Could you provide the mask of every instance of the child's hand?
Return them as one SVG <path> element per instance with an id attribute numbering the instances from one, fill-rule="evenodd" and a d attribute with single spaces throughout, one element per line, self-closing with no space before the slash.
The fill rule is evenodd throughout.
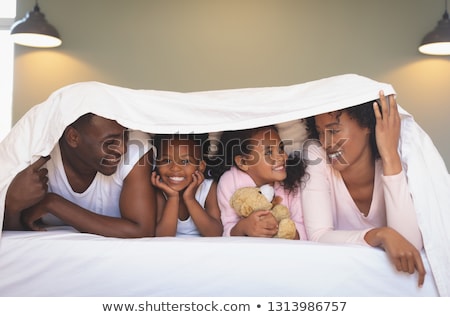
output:
<path id="1" fill-rule="evenodd" d="M 270 211 L 256 211 L 242 221 L 246 221 L 246 232 L 248 236 L 257 237 L 266 237 L 270 238 L 274 236 L 278 231 L 278 224 L 275 218 Z"/>
<path id="2" fill-rule="evenodd" d="M 151 178 L 151 182 L 153 186 L 160 190 L 164 192 L 167 197 L 168 198 L 173 196 L 177 196 L 180 194 L 179 193 L 168 186 L 168 185 L 161 181 L 161 177 L 156 172 L 152 172 Z"/>
<path id="3" fill-rule="evenodd" d="M 193 199 L 195 200 L 195 195 L 200 184 L 204 181 L 204 177 L 203 173 L 197 170 L 196 170 L 192 176 L 192 181 L 185 190 L 183 194 L 183 198 L 185 201 Z"/>

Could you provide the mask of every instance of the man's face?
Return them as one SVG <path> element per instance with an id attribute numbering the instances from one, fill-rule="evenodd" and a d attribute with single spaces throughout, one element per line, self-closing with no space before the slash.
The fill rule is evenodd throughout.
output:
<path id="1" fill-rule="evenodd" d="M 88 124 L 84 127 L 82 131 L 78 131 L 80 135 L 80 141 L 77 150 L 77 154 L 80 160 L 81 160 L 88 170 L 94 170 L 105 175 L 110 175 L 116 172 L 118 165 L 126 151 L 127 135 L 126 129 L 115 121 L 98 116 L 93 116 Z"/>

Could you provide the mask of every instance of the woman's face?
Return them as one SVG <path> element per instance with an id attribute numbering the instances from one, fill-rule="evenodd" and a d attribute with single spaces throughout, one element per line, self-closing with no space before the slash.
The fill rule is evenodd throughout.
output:
<path id="1" fill-rule="evenodd" d="M 252 138 L 249 154 L 238 158 L 238 166 L 249 174 L 255 182 L 258 187 L 266 184 L 272 184 L 276 181 L 283 181 L 286 177 L 286 163 L 287 155 L 284 150 L 284 146 L 276 130 L 269 128 L 268 129 L 259 131 L 254 134 Z"/>
<path id="2" fill-rule="evenodd" d="M 370 140 L 370 132 L 369 128 L 361 127 L 357 121 L 353 119 L 344 111 L 340 112 L 332 112 L 315 116 L 316 129 L 319 135 L 320 142 L 326 151 L 328 162 L 336 169 L 341 171 L 356 163 L 371 157 Z"/>

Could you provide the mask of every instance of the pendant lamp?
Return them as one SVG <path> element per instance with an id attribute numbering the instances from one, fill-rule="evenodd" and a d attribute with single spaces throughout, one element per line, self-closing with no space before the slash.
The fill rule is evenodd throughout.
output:
<path id="1" fill-rule="evenodd" d="M 447 11 L 447 0 L 445 2 L 445 11 L 442 18 L 438 23 L 435 29 L 426 35 L 423 39 L 418 49 L 421 53 L 429 55 L 450 55 L 450 22 L 449 15 Z"/>
<path id="2" fill-rule="evenodd" d="M 41 13 L 37 0 L 35 1 L 34 11 L 29 11 L 23 19 L 17 21 L 12 25 L 10 33 L 15 43 L 20 45 L 43 48 L 47 48 L 60 46 L 62 42 L 58 32 L 53 26 L 48 23 L 43 13 Z"/>

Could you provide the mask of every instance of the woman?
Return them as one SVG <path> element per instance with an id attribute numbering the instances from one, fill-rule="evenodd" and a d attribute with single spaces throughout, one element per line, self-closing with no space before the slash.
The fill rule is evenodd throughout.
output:
<path id="1" fill-rule="evenodd" d="M 412 200 L 398 150 L 401 121 L 394 95 L 387 98 L 380 91 L 380 99 L 356 106 L 315 116 L 307 120 L 311 137 L 319 139 L 321 147 L 314 143 L 305 148 L 305 157 L 308 161 L 307 172 L 309 176 L 302 193 L 305 224 L 309 240 L 331 243 L 353 243 L 383 248 L 397 269 L 411 274 L 417 271 L 419 275 L 419 286 L 423 286 L 425 271 L 420 253 L 423 244 Z"/>

